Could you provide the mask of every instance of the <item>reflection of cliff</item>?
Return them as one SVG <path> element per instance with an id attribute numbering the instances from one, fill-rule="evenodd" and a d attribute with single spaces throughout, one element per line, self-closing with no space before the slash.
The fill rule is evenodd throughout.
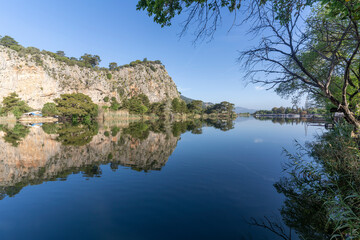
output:
<path id="1" fill-rule="evenodd" d="M 146 138 L 141 140 L 125 133 L 120 129 L 111 135 L 104 134 L 104 130 L 99 131 L 97 135 L 92 138 L 91 142 L 83 146 L 69 146 L 63 145 L 57 140 L 57 134 L 48 135 L 40 128 L 30 128 L 30 132 L 20 144 L 16 147 L 4 141 L 3 137 L 4 133 L 0 132 L 0 186 L 3 197 L 7 195 L 11 196 L 16 194 L 25 186 L 29 184 L 39 184 L 45 181 L 67 177 L 70 173 L 81 172 L 88 176 L 92 176 L 100 174 L 100 170 L 99 165 L 110 163 L 112 168 L 117 168 L 118 165 L 128 166 L 136 170 L 160 170 L 166 163 L 169 157 L 175 148 L 180 137 L 175 137 L 170 133 L 157 133 L 149 131 Z"/>

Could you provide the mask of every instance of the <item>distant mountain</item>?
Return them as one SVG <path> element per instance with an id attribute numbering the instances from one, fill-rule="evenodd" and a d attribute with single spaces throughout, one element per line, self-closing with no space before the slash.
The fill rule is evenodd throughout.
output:
<path id="1" fill-rule="evenodd" d="M 196 99 L 193 99 L 186 97 L 182 95 L 179 97 L 186 102 L 186 104 L 190 103 Z M 209 102 L 203 102 L 203 108 L 207 108 L 206 107 L 214 105 L 213 103 Z"/>
<path id="2" fill-rule="evenodd" d="M 250 109 L 242 107 L 235 107 L 234 111 L 237 113 L 249 113 L 251 114 L 257 111 L 258 110 L 252 109 Z"/>

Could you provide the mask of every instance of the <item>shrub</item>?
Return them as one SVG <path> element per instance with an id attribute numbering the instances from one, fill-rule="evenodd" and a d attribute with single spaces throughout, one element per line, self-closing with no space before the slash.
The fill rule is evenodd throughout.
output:
<path id="1" fill-rule="evenodd" d="M 94 103 L 93 102 L 90 97 L 84 94 L 80 93 L 73 93 L 71 94 L 63 94 L 58 98 L 54 100 L 57 105 L 56 107 L 62 115 L 63 116 L 67 118 L 71 118 L 74 122 L 79 121 L 77 120 L 83 121 L 86 116 L 88 116 L 92 118 L 96 117 L 98 113 L 98 106 Z"/>
<path id="2" fill-rule="evenodd" d="M 112 74 L 111 73 L 107 73 L 106 76 L 108 80 L 111 80 L 112 78 Z"/>
<path id="3" fill-rule="evenodd" d="M 60 113 L 56 107 L 56 104 L 54 103 L 45 103 L 42 109 L 42 114 L 45 116 L 50 116 L 59 115 Z"/>
<path id="4" fill-rule="evenodd" d="M 23 113 L 33 110 L 22 100 L 21 100 L 15 92 L 13 92 L 8 96 L 3 98 L 3 106 L 2 111 L 3 113 L 7 113 L 12 112 L 18 119 Z"/>
<path id="5" fill-rule="evenodd" d="M 105 101 L 103 102 L 109 102 L 109 97 L 107 96 L 106 97 L 105 96 L 103 100 Z"/>
<path id="6" fill-rule="evenodd" d="M 110 109 L 114 111 L 117 111 L 121 106 L 119 102 L 117 101 L 115 97 L 112 97 L 111 100 L 111 104 Z"/>
<path id="7" fill-rule="evenodd" d="M 150 69 L 154 72 L 156 72 L 157 69 L 152 65 L 150 65 Z"/>

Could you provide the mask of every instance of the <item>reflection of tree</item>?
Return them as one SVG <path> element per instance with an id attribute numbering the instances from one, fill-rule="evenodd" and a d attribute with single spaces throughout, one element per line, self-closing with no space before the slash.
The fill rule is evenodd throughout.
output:
<path id="1" fill-rule="evenodd" d="M 20 124 L 16 124 L 13 129 L 9 129 L 8 126 L 0 125 L 0 130 L 5 132 L 5 136 L 2 138 L 6 141 L 5 142 L 9 143 L 13 146 L 17 147 L 24 138 L 28 135 L 30 131 L 29 131 L 28 127 L 25 126 Z"/>
<path id="2" fill-rule="evenodd" d="M 194 134 L 202 134 L 202 131 L 203 123 L 201 120 L 197 119 L 196 120 L 184 121 L 176 122 L 172 123 L 172 132 L 174 136 L 179 136 L 183 133 L 190 131 Z"/>
<path id="3" fill-rule="evenodd" d="M 48 134 L 56 134 L 59 128 L 59 124 L 51 123 L 44 123 L 42 126 L 43 131 Z"/>
<path id="4" fill-rule="evenodd" d="M 274 117 L 263 116 L 259 117 L 253 117 L 256 119 L 262 121 L 270 121 L 274 123 L 278 123 L 281 125 L 285 125 L 283 124 L 290 125 L 296 125 L 301 124 L 305 122 L 311 122 L 315 120 L 316 122 L 316 117 L 315 119 L 307 118 L 288 118 Z"/>
<path id="5" fill-rule="evenodd" d="M 149 135 L 150 130 L 148 124 L 144 122 L 134 122 L 136 123 L 131 123 L 127 129 L 126 127 L 123 131 L 124 134 L 128 134 L 135 138 L 142 140 L 146 139 Z"/>
<path id="6" fill-rule="evenodd" d="M 274 185 L 277 191 L 287 197 L 281 210 L 281 214 L 285 223 L 296 231 L 301 239 L 317 240 L 322 239 L 358 239 L 360 235 L 358 231 L 360 227 L 360 166 L 359 162 L 360 154 L 357 140 L 350 137 L 351 132 L 351 128 L 342 126 L 331 131 L 318 138 L 315 142 L 308 144 L 305 148 L 298 145 L 299 149 L 299 153 L 295 155 L 288 154 L 290 161 L 286 164 L 286 168 L 288 175 L 284 177 Z M 314 161 L 306 160 L 304 156 L 309 156 L 313 157 Z"/>
<path id="7" fill-rule="evenodd" d="M 234 127 L 234 123 L 233 121 L 229 119 L 225 120 L 221 119 L 206 119 L 205 121 L 208 126 L 211 126 L 215 128 L 219 129 L 223 131 L 227 131 L 233 129 Z"/>
<path id="8" fill-rule="evenodd" d="M 93 123 L 89 125 L 81 124 L 76 125 L 66 124 L 62 124 L 56 132 L 58 134 L 57 141 L 61 142 L 63 146 L 64 145 L 82 146 L 87 144 L 91 142 L 92 138 L 98 133 L 98 125 L 97 123 Z"/>
<path id="9" fill-rule="evenodd" d="M 98 177 L 102 175 L 102 165 L 108 164 L 114 172 L 119 166 L 128 167 L 133 170 L 146 172 L 150 171 L 161 170 L 176 147 L 181 133 L 188 131 L 199 135 L 204 124 L 201 120 L 194 120 L 185 122 L 171 123 L 158 121 L 130 123 L 127 127 L 114 126 L 98 131 L 98 125 L 43 124 L 42 128 L 27 128 L 23 126 L 16 127 L 19 131 L 24 128 L 31 131 L 31 136 L 25 139 L 25 144 L 17 148 L 8 148 L 0 138 L 0 146 L 4 146 L 0 160 L 0 199 L 6 196 L 13 196 L 20 192 L 25 186 L 40 184 L 47 181 L 66 180 L 68 175 L 81 173 L 85 177 Z M 107 129 L 108 137 L 103 135 Z"/>

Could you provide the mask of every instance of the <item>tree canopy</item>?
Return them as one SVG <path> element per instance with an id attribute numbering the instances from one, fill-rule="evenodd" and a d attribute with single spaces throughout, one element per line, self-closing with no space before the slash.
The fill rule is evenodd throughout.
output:
<path id="1" fill-rule="evenodd" d="M 7 46 L 5 47 L 10 47 L 14 45 L 19 45 L 17 41 L 13 38 L 9 36 L 5 35 L 7 36 L 5 36 L 1 38 L 0 39 L 0 45 Z"/>
<path id="2" fill-rule="evenodd" d="M 94 103 L 93 102 L 90 97 L 84 94 L 80 93 L 74 93 L 70 94 L 63 94 L 59 97 L 61 98 L 54 99 L 54 101 L 57 105 L 56 106 L 57 110 L 65 117 L 69 117 L 73 119 L 80 120 L 84 120 L 86 116 L 87 117 L 94 118 L 98 113 L 98 106 Z"/>
<path id="3" fill-rule="evenodd" d="M 30 111 L 31 109 L 32 108 L 28 106 L 27 103 L 19 98 L 17 93 L 15 92 L 12 93 L 6 97 L 3 98 L 2 105 L 2 113 L 7 113 L 11 112 L 18 118 L 24 113 Z"/>
<path id="4" fill-rule="evenodd" d="M 85 53 L 84 55 L 80 57 L 80 60 L 84 62 L 86 66 L 94 67 L 98 65 L 101 61 L 100 57 L 97 55 L 93 55 Z"/>

